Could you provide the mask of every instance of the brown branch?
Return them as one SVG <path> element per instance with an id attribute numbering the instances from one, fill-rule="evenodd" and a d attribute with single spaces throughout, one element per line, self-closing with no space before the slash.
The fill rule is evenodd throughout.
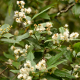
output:
<path id="1" fill-rule="evenodd" d="M 8 69 L 8 67 L 4 69 L 0 74 L 1 75 L 4 71 Z"/>
<path id="2" fill-rule="evenodd" d="M 72 4 L 68 6 L 64 9 L 62 9 L 62 10 L 58 12 L 56 17 L 57 17 L 61 14 L 66 12 L 70 10 L 76 3 L 72 3 Z"/>

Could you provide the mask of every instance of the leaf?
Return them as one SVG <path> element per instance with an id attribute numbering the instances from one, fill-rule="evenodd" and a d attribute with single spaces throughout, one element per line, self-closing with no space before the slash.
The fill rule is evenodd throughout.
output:
<path id="1" fill-rule="evenodd" d="M 52 6 L 56 3 L 50 5 L 45 9 L 43 10 L 39 13 L 33 16 L 32 20 L 36 18 L 38 16 L 50 9 L 52 7 L 54 7 Z"/>
<path id="2" fill-rule="evenodd" d="M 29 33 L 26 33 L 24 34 L 16 37 L 18 38 L 15 40 L 19 41 L 23 41 L 21 40 L 25 39 L 29 37 Z"/>
<path id="3" fill-rule="evenodd" d="M 44 19 L 49 19 L 50 21 L 50 17 L 47 13 L 43 13 L 39 16 Z"/>
<path id="4" fill-rule="evenodd" d="M 72 53 L 69 51 L 67 51 L 64 55 L 66 58 L 67 59 L 71 62 L 72 62 Z"/>
<path id="5" fill-rule="evenodd" d="M 68 73 L 64 71 L 58 70 L 59 69 L 55 70 L 54 74 L 59 77 L 66 77 L 72 79 L 70 78 L 75 78 L 75 77 Z"/>
<path id="6" fill-rule="evenodd" d="M 60 27 L 59 30 L 59 32 L 63 34 L 65 31 L 63 27 Z"/>
<path id="7" fill-rule="evenodd" d="M 19 70 L 9 70 L 14 73 L 19 73 Z"/>
<path id="8" fill-rule="evenodd" d="M 73 14 L 77 17 L 78 16 L 80 15 L 80 4 L 79 3 L 75 5 L 74 5 L 72 9 Z"/>
<path id="9" fill-rule="evenodd" d="M 13 36 L 15 36 L 10 33 L 7 33 L 2 36 L 8 38 L 9 38 Z"/>
<path id="10" fill-rule="evenodd" d="M 58 79 L 57 79 L 49 75 L 48 75 L 44 77 L 48 80 L 60 80 Z"/>
<path id="11" fill-rule="evenodd" d="M 15 57 L 13 55 L 9 54 L 6 54 L 5 52 L 3 53 L 5 57 L 10 59 L 15 60 Z"/>
<path id="12" fill-rule="evenodd" d="M 80 42 L 76 42 L 78 43 L 75 43 L 73 47 L 75 48 L 73 49 L 77 52 L 80 52 Z"/>
<path id="13" fill-rule="evenodd" d="M 3 31 L 8 32 L 10 28 L 10 25 L 9 24 L 5 24 L 1 26 L 0 29 L 2 29 L 2 30 L 1 32 L 0 30 L 0 34 L 4 32 Z"/>
<path id="14" fill-rule="evenodd" d="M 59 58 L 63 55 L 64 51 L 63 52 L 56 54 L 58 55 L 53 56 L 47 61 L 47 65 L 48 67 L 55 63 Z"/>
<path id="15" fill-rule="evenodd" d="M 48 67 L 47 66 L 47 70 L 48 70 L 54 67 L 55 68 L 60 64 L 68 60 L 62 60 L 64 61 L 57 62 L 54 64 Z"/>
<path id="16" fill-rule="evenodd" d="M 10 43 L 17 43 L 19 42 L 13 39 L 7 39 L 3 38 L 1 39 L 0 40 L 2 41 Z"/>
<path id="17" fill-rule="evenodd" d="M 13 5 L 11 2 L 9 5 L 8 12 L 10 16 L 11 10 L 12 12 Z"/>
<path id="18" fill-rule="evenodd" d="M 18 69 L 20 65 L 20 62 L 12 62 L 13 67 L 14 66 Z"/>
<path id="19" fill-rule="evenodd" d="M 20 62 L 25 60 L 24 56 L 22 56 L 18 58 L 18 59 L 16 60 Z"/>
<path id="20" fill-rule="evenodd" d="M 32 65 L 34 66 L 35 64 L 34 60 L 33 62 L 34 56 L 34 54 L 30 51 L 27 56 L 27 60 L 30 60 Z"/>

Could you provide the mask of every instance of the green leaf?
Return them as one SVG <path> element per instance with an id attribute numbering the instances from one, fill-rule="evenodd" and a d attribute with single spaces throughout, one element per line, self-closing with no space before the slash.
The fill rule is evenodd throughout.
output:
<path id="1" fill-rule="evenodd" d="M 18 38 L 15 40 L 19 41 L 23 41 L 21 40 L 25 39 L 29 37 L 29 33 L 26 33 L 24 34 L 16 37 Z"/>
<path id="2" fill-rule="evenodd" d="M 38 16 L 50 9 L 52 7 L 53 7 L 54 4 L 49 5 L 46 9 L 43 10 L 39 13 L 33 16 L 32 20 L 36 18 Z"/>
<path id="3" fill-rule="evenodd" d="M 77 52 L 80 52 L 80 42 L 76 43 L 75 43 L 73 47 L 75 48 L 73 49 Z"/>
<path id="4" fill-rule="evenodd" d="M 13 6 L 12 2 L 9 6 L 8 10 L 9 16 L 11 12 L 13 7 Z"/>
<path id="5" fill-rule="evenodd" d="M 39 16 L 44 19 L 49 19 L 50 21 L 50 17 L 47 13 L 43 13 Z"/>
<path id="6" fill-rule="evenodd" d="M 9 24 L 5 24 L 1 26 L 0 29 L 2 29 L 2 31 L 0 31 L 1 34 L 3 31 L 8 32 L 10 28 L 10 25 Z"/>
<path id="7" fill-rule="evenodd" d="M 63 27 L 60 27 L 59 30 L 59 32 L 63 34 L 65 31 Z"/>
<path id="8" fill-rule="evenodd" d="M 19 73 L 19 70 L 9 70 L 14 73 Z"/>
<path id="9" fill-rule="evenodd" d="M 2 36 L 8 38 L 9 38 L 13 36 L 15 36 L 10 33 L 7 33 Z"/>
<path id="10" fill-rule="evenodd" d="M 16 67 L 18 69 L 20 66 L 20 62 L 12 62 L 12 65 Z"/>
<path id="11" fill-rule="evenodd" d="M 34 56 L 34 54 L 30 51 L 27 56 L 27 60 L 30 60 L 32 65 L 34 66 L 35 64 L 34 60 L 33 62 Z"/>
<path id="12" fill-rule="evenodd" d="M 3 53 L 5 57 L 10 59 L 15 60 L 15 57 L 13 55 L 9 54 L 6 54 L 5 52 Z"/>
<path id="13" fill-rule="evenodd" d="M 75 78 L 75 77 L 68 73 L 64 71 L 58 70 L 59 69 L 55 70 L 54 74 L 59 77 L 66 77 L 72 79 L 70 78 Z"/>
<path id="14" fill-rule="evenodd" d="M 22 56 L 18 58 L 18 59 L 16 60 L 20 62 L 25 60 L 24 56 Z"/>
<path id="15" fill-rule="evenodd" d="M 80 3 L 79 3 L 75 5 L 74 5 L 72 9 L 72 11 L 74 15 L 79 17 L 80 13 Z"/>
<path id="16" fill-rule="evenodd" d="M 53 56 L 47 61 L 47 65 L 48 67 L 55 63 L 59 58 L 63 55 L 64 51 L 63 52 L 56 54 L 58 55 Z"/>
<path id="17" fill-rule="evenodd" d="M 48 80 L 60 80 L 58 79 L 57 79 L 49 75 L 48 75 L 44 77 Z"/>
<path id="18" fill-rule="evenodd" d="M 67 59 L 71 62 L 72 62 L 72 55 L 71 51 L 67 51 L 64 55 L 66 58 Z"/>
<path id="19" fill-rule="evenodd" d="M 10 43 L 17 43 L 19 42 L 13 39 L 7 39 L 3 38 L 1 39 L 0 40 L 2 41 Z"/>
<path id="20" fill-rule="evenodd" d="M 54 64 L 48 67 L 47 66 L 47 70 L 48 70 L 54 67 L 55 68 L 60 64 L 68 60 L 62 60 L 64 61 L 57 62 Z"/>

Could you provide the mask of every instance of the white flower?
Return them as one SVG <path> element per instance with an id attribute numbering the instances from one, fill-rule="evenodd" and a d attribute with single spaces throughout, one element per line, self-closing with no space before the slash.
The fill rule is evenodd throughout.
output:
<path id="1" fill-rule="evenodd" d="M 12 44 L 11 49 L 12 50 L 16 49 L 15 48 Z"/>
<path id="2" fill-rule="evenodd" d="M 65 26 L 67 29 L 68 25 L 69 24 L 65 24 L 64 28 Z"/>
<path id="3" fill-rule="evenodd" d="M 34 71 L 34 67 L 32 66 L 30 69 L 30 71 Z"/>
<path id="4" fill-rule="evenodd" d="M 20 49 L 15 49 L 14 52 L 16 54 L 18 54 L 20 51 Z"/>
<path id="5" fill-rule="evenodd" d="M 25 2 L 24 1 L 20 1 L 21 3 L 21 5 L 25 5 Z"/>
<path id="6" fill-rule="evenodd" d="M 19 74 L 17 78 L 19 79 L 23 78 L 23 75 L 21 74 Z"/>
<path id="7" fill-rule="evenodd" d="M 21 1 L 17 1 L 18 6 L 20 2 Z"/>
<path id="8" fill-rule="evenodd" d="M 51 35 L 53 33 L 50 31 L 48 31 L 48 35 Z"/>
<path id="9" fill-rule="evenodd" d="M 26 26 L 27 24 L 27 22 L 24 22 L 23 25 Z"/>
<path id="10" fill-rule="evenodd" d="M 43 70 L 47 69 L 46 68 L 46 64 L 45 60 L 41 60 L 36 66 L 35 64 L 36 69 Z"/>
<path id="11" fill-rule="evenodd" d="M 27 77 L 27 75 L 25 74 L 23 74 L 23 79 L 26 79 Z"/>
<path id="12" fill-rule="evenodd" d="M 33 30 L 29 30 L 29 34 L 33 34 Z"/>
<path id="13" fill-rule="evenodd" d="M 27 50 L 29 48 L 28 44 L 26 44 L 25 47 Z"/>
<path id="14" fill-rule="evenodd" d="M 78 72 L 75 76 L 76 78 L 80 77 L 78 75 Z"/>
<path id="15" fill-rule="evenodd" d="M 46 25 L 46 27 L 53 27 L 51 22 L 47 22 Z"/>
<path id="16" fill-rule="evenodd" d="M 26 9 L 25 7 L 25 12 L 27 12 L 27 14 L 30 14 L 32 10 L 31 9 L 31 8 Z"/>
<path id="17" fill-rule="evenodd" d="M 29 20 L 26 22 L 29 24 L 31 24 L 31 21 Z"/>
<path id="18" fill-rule="evenodd" d="M 19 57 L 19 55 L 18 55 L 15 56 L 17 60 Z"/>
<path id="19" fill-rule="evenodd" d="M 16 22 L 21 23 L 21 18 L 16 18 Z"/>
<path id="20" fill-rule="evenodd" d="M 18 11 L 14 11 L 15 14 L 13 15 L 16 17 L 18 17 L 19 12 Z"/>
<path id="21" fill-rule="evenodd" d="M 19 12 L 19 17 L 22 17 L 26 14 L 24 12 Z"/>
<path id="22" fill-rule="evenodd" d="M 32 78 L 33 77 L 29 76 L 28 75 L 27 80 L 32 80 Z"/>
<path id="23" fill-rule="evenodd" d="M 9 59 L 8 62 L 10 64 L 12 64 L 13 60 Z"/>
<path id="24" fill-rule="evenodd" d="M 24 12 L 25 10 L 26 9 L 21 9 L 21 12 Z"/>
<path id="25" fill-rule="evenodd" d="M 71 40 L 78 37 L 80 35 L 76 32 L 74 32 L 70 34 L 70 38 Z"/>
<path id="26" fill-rule="evenodd" d="M 57 33 L 53 35 L 52 38 L 53 39 L 57 40 L 58 39 L 58 35 L 60 34 Z"/>

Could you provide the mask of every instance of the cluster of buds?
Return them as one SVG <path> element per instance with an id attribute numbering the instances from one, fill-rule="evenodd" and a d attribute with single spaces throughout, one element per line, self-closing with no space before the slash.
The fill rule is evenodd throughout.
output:
<path id="1" fill-rule="evenodd" d="M 2 29 L 4 28 L 0 28 L 0 35 L 5 34 L 3 33 L 8 33 L 12 27 L 13 26 L 9 26 L 9 27 Z"/>
<path id="2" fill-rule="evenodd" d="M 23 1 L 17 1 L 17 3 L 20 8 L 20 12 L 18 11 L 13 12 L 15 13 L 14 16 L 15 19 L 16 17 L 16 22 L 19 23 L 23 23 L 23 25 L 31 24 L 31 21 L 29 20 L 27 20 L 26 12 L 28 14 L 32 13 L 31 12 L 31 8 L 24 8 L 25 2 Z"/>
<path id="3" fill-rule="evenodd" d="M 26 63 L 24 63 L 24 67 L 20 69 L 20 74 L 18 75 L 18 79 L 27 80 L 32 80 L 32 77 L 30 76 L 30 72 L 33 72 L 34 71 L 34 67 L 32 66 L 30 61 L 26 61 Z"/>
<path id="4" fill-rule="evenodd" d="M 35 26 L 35 30 L 40 32 L 45 31 L 47 31 L 47 34 L 50 35 L 53 33 L 49 30 L 51 30 L 51 27 L 53 27 L 51 22 L 47 22 L 44 24 L 33 25 Z"/>
<path id="5" fill-rule="evenodd" d="M 65 41 L 69 42 L 69 40 L 71 40 L 75 39 L 80 35 L 76 32 L 74 32 L 69 35 L 69 30 L 67 29 L 68 25 L 66 24 L 64 27 L 64 31 L 65 32 L 61 33 L 57 34 L 59 33 L 53 34 L 52 39 L 53 39 L 53 43 L 56 44 L 57 42 L 57 44 L 61 42 L 59 41 Z"/>
<path id="6" fill-rule="evenodd" d="M 25 49 L 22 49 L 18 47 L 13 46 L 12 44 L 11 49 L 12 50 L 14 51 L 15 58 L 17 59 L 21 56 L 26 56 L 27 55 L 27 51 L 30 46 L 26 44 L 25 47 Z"/>
<path id="7" fill-rule="evenodd" d="M 35 64 L 35 67 L 32 66 L 30 61 L 28 59 L 24 64 L 24 68 L 23 66 L 20 70 L 20 74 L 18 75 L 18 79 L 27 80 L 32 80 L 33 77 L 30 76 L 34 73 L 35 73 L 36 69 L 40 70 L 38 71 L 42 71 L 46 70 L 46 61 L 42 59 L 36 66 Z M 39 80 L 48 80 L 46 78 L 42 78 Z"/>
<path id="8" fill-rule="evenodd" d="M 36 69 L 41 70 L 46 70 L 46 61 L 42 59 L 36 66 L 35 64 Z"/>

